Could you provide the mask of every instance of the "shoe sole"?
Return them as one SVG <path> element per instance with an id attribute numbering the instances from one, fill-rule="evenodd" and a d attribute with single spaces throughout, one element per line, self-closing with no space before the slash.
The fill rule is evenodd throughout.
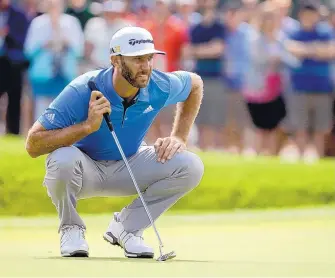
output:
<path id="1" fill-rule="evenodd" d="M 118 246 L 123 249 L 124 249 L 124 253 L 126 257 L 131 258 L 144 258 L 151 259 L 155 256 L 154 255 L 153 253 L 146 253 L 146 252 L 138 254 L 129 252 L 124 248 L 117 242 L 117 239 L 112 233 L 108 232 L 103 235 L 103 239 L 107 242 L 114 246 Z"/>
<path id="2" fill-rule="evenodd" d="M 83 250 L 79 250 L 75 251 L 71 253 L 61 254 L 63 258 L 64 257 L 89 257 L 89 253 L 87 251 Z"/>

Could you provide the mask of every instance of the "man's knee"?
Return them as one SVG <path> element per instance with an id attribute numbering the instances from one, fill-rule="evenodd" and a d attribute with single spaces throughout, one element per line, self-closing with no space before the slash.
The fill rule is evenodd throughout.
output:
<path id="1" fill-rule="evenodd" d="M 175 158 L 177 169 L 180 169 L 181 173 L 176 172 L 177 175 L 182 174 L 181 178 L 186 180 L 185 181 L 184 186 L 188 189 L 192 189 L 196 187 L 200 182 L 203 176 L 204 172 L 204 165 L 200 157 L 193 153 L 192 152 L 184 151 L 184 152 L 177 154 Z"/>
<path id="2" fill-rule="evenodd" d="M 64 147 L 60 148 L 49 154 L 46 161 L 46 174 L 45 181 L 51 180 L 58 181 L 67 182 L 72 179 L 73 175 L 80 175 L 82 172 L 82 161 L 83 155 L 80 150 L 74 147 Z"/>

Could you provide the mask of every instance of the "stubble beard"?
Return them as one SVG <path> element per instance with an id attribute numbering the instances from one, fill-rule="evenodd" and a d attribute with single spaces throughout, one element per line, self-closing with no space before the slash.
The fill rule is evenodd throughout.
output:
<path id="1" fill-rule="evenodd" d="M 144 84 L 140 84 L 136 81 L 136 77 L 137 76 L 133 77 L 131 71 L 128 66 L 127 66 L 122 58 L 121 59 L 122 67 L 121 74 L 127 81 L 130 84 L 134 87 L 137 88 L 145 88 L 147 86 L 148 82 L 147 82 Z"/>

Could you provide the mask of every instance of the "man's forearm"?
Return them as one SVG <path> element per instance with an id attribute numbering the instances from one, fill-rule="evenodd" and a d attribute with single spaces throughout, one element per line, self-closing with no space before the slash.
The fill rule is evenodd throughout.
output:
<path id="1" fill-rule="evenodd" d="M 213 42 L 205 44 L 199 44 L 194 46 L 194 50 L 193 53 L 196 59 L 197 58 L 204 59 L 208 59 L 221 58 L 222 55 L 224 50 L 224 46 L 223 42 L 218 41 L 214 41 L 216 42 Z"/>
<path id="2" fill-rule="evenodd" d="M 314 58 L 322 60 L 327 60 L 334 59 L 335 55 L 335 47 L 334 43 L 329 43 L 325 44 L 322 44 L 316 45 L 313 49 L 312 53 Z"/>
<path id="3" fill-rule="evenodd" d="M 41 155 L 47 154 L 59 148 L 69 146 L 80 140 L 90 134 L 89 129 L 85 123 L 81 123 L 63 129 L 53 130 L 47 130 L 33 131 L 33 129 L 29 132 L 28 137 L 26 143 L 26 149 L 31 157 L 37 157 Z"/>
<path id="4" fill-rule="evenodd" d="M 203 83 L 200 77 L 192 73 L 192 89 L 189 96 L 185 102 L 179 103 L 177 105 L 177 110 L 175 118 L 171 135 L 177 137 L 181 139 L 186 143 L 188 139 L 192 125 L 193 125 L 200 108 L 201 103 L 203 96 Z"/>
<path id="5" fill-rule="evenodd" d="M 302 58 L 310 58 L 314 59 L 325 60 L 334 59 L 335 55 L 335 47 L 334 43 L 314 43 L 306 44 L 299 42 L 291 42 L 287 44 L 287 47 L 288 51 L 297 57 Z"/>
<path id="6" fill-rule="evenodd" d="M 308 49 L 307 45 L 304 44 L 299 42 L 291 41 L 286 44 L 286 49 L 293 55 L 299 58 L 303 58 L 308 57 L 309 53 L 310 55 L 310 50 Z"/>

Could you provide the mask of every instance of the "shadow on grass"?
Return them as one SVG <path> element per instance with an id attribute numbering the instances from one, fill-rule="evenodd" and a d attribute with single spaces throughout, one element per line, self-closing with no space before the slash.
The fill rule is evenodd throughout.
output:
<path id="1" fill-rule="evenodd" d="M 110 257 L 91 257 L 87 258 L 75 257 L 69 257 L 65 258 L 65 257 L 54 256 L 50 256 L 48 257 L 35 257 L 35 259 L 46 260 L 66 260 L 87 261 L 105 261 L 126 262 L 147 263 L 179 263 L 177 262 L 184 263 L 217 263 L 218 261 L 197 260 L 188 260 L 174 259 L 163 262 L 158 262 L 154 259 L 137 258 L 131 259 L 133 258 Z"/>

